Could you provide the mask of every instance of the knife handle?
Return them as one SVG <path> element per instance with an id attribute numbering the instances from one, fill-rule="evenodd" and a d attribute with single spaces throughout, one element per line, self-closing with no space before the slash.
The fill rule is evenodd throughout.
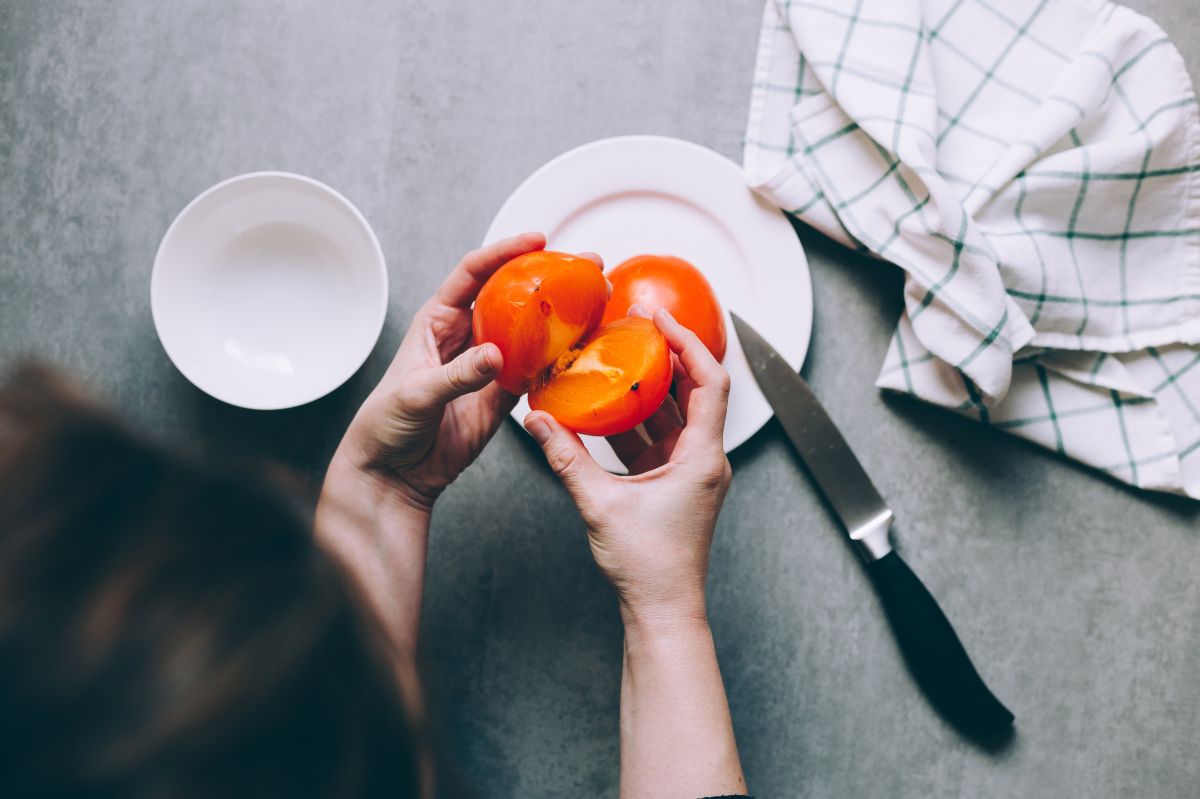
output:
<path id="1" fill-rule="evenodd" d="M 962 733 L 980 740 L 995 739 L 1012 725 L 1015 717 L 989 690 L 979 675 L 950 623 L 932 595 L 899 555 L 893 551 L 867 566 L 905 660 L 914 678 L 935 708 Z"/>

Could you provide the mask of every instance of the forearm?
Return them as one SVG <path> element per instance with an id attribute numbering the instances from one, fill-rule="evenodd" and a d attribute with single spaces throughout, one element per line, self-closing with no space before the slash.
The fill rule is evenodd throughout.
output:
<path id="1" fill-rule="evenodd" d="M 640 799 L 644 797 L 691 799 L 706 796 L 745 793 L 745 783 L 736 746 L 729 709 L 708 622 L 693 622 L 652 629 L 639 624 L 627 624 L 621 695 L 621 761 L 620 794 L 623 799 Z"/>
<path id="2" fill-rule="evenodd" d="M 369 609 L 377 618 L 395 651 L 408 656 L 416 651 L 425 571 L 430 515 L 430 510 L 416 507 L 399 497 L 377 476 L 356 466 L 350 459 L 335 456 L 328 471 L 316 512 L 315 528 L 318 541 L 341 562 L 359 586 Z"/>

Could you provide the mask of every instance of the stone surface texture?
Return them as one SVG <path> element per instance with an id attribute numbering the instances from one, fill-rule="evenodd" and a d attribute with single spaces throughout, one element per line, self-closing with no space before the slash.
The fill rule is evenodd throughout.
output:
<path id="1" fill-rule="evenodd" d="M 761 9 L 761 0 L 679 4 L 639 0 L 470 2 L 400 0 L 216 2 L 5 0 L 0 5 L 0 367 L 32 354 L 84 378 L 151 436 L 221 459 L 273 458 L 316 482 L 344 426 L 387 362 L 411 316 L 461 254 L 478 243 L 498 206 L 521 180 L 549 158 L 592 139 L 630 132 L 689 138 L 739 160 Z M 872 387 L 901 304 L 898 270 L 860 259 L 803 229 L 815 290 L 816 329 L 805 372 L 897 513 L 900 550 L 942 603 L 987 680 L 1018 716 L 1018 735 L 992 752 L 963 741 L 929 710 L 905 670 L 862 569 L 774 421 L 731 457 L 736 476 L 716 536 L 709 589 L 711 616 L 748 780 L 758 797 L 1197 797 L 1200 790 L 1200 505 L 1132 490 L 994 430 Z M 424 616 L 426 676 L 444 753 L 481 797 L 615 796 L 621 630 L 614 600 L 591 563 L 580 522 L 568 498 L 517 425 L 506 424 L 482 457 L 441 500 L 434 522 Z M 299 171 L 335 186 L 360 207 L 379 235 L 390 268 L 391 304 L 384 336 L 366 366 L 345 387 L 306 407 L 267 414 L 231 408 L 197 391 L 172 367 L 154 335 L 147 292 L 155 249 L 171 218 L 198 192 L 229 175 L 264 169 Z M 1166 28 L 1200 77 L 1200 23 L 1194 0 L 1130 0 Z"/>

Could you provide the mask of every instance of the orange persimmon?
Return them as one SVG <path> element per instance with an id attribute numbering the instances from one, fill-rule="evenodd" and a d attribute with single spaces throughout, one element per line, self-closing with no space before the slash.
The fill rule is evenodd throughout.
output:
<path id="1" fill-rule="evenodd" d="M 606 325 L 582 345 L 563 369 L 529 393 L 529 404 L 533 410 L 545 410 L 571 430 L 594 435 L 610 435 L 630 429 L 644 421 L 660 407 L 671 385 L 672 367 L 666 340 L 653 322 L 645 318 L 627 317 Z"/>
<path id="2" fill-rule="evenodd" d="M 726 335 L 724 314 L 708 281 L 694 265 L 680 258 L 662 255 L 640 255 L 626 260 L 607 274 L 613 286 L 613 293 L 602 321 L 606 323 L 625 316 L 631 304 L 638 303 L 650 314 L 660 308 L 666 308 L 681 324 L 694 332 L 718 361 L 722 361 L 726 350 Z"/>
<path id="3" fill-rule="evenodd" d="M 472 319 L 475 343 L 493 342 L 500 348 L 505 363 L 497 382 L 510 392 L 519 396 L 530 390 L 547 369 L 555 365 L 563 354 L 600 328 L 607 297 L 607 287 L 601 269 L 589 259 L 548 251 L 533 251 L 509 261 L 490 277 L 477 296 Z"/>
<path id="4" fill-rule="evenodd" d="M 634 428 L 658 409 L 670 388 L 672 367 L 666 340 L 650 319 L 622 318 L 601 327 L 607 300 L 607 287 L 601 269 L 591 260 L 556 252 L 540 251 L 522 255 L 505 264 L 487 281 L 477 297 L 472 318 L 474 341 L 496 343 L 505 360 L 498 383 L 513 394 L 529 393 L 530 408 L 546 411 L 575 432 L 593 435 L 610 435 Z"/>

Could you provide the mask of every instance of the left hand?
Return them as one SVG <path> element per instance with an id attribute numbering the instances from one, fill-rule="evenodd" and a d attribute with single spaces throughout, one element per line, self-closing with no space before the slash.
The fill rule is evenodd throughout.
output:
<path id="1" fill-rule="evenodd" d="M 340 562 L 358 585 L 368 608 L 380 624 L 399 662 L 407 663 L 416 650 L 431 511 L 436 498 L 477 457 L 517 400 L 493 381 L 502 369 L 502 354 L 493 343 L 469 348 L 473 302 L 486 281 L 511 258 L 545 247 L 545 237 L 532 232 L 468 253 L 416 315 L 387 372 L 356 414 L 327 471 L 314 522 L 317 539 Z"/>
<path id="2" fill-rule="evenodd" d="M 374 476 L 390 494 L 419 511 L 429 512 L 436 498 L 480 453 L 517 400 L 493 381 L 504 363 L 499 349 L 492 343 L 467 348 L 471 333 L 471 306 L 486 280 L 511 258 L 545 247 L 545 238 L 539 233 L 526 233 L 468 253 L 427 303 L 418 311 L 387 372 L 356 415 L 335 458 L 347 459 L 357 470 Z"/>

